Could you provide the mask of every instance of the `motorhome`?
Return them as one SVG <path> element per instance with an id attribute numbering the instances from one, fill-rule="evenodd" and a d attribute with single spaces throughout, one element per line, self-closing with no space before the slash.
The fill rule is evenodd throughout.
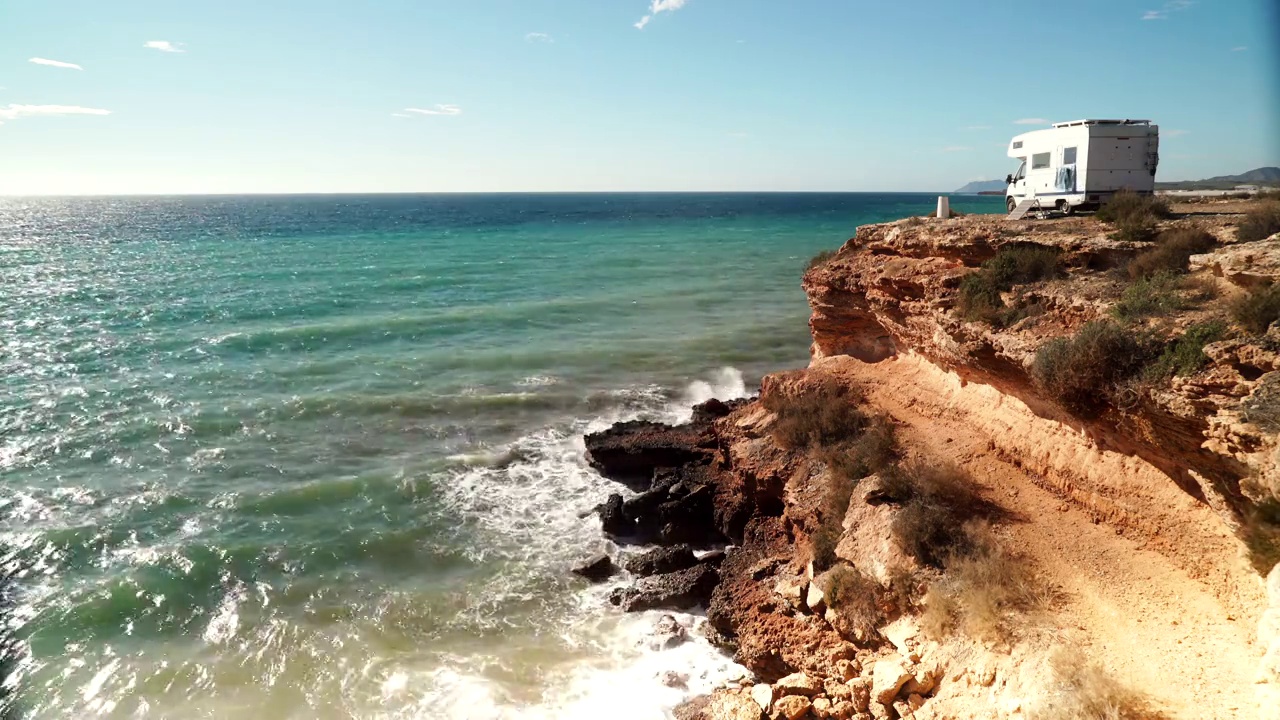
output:
<path id="1" fill-rule="evenodd" d="M 1124 189 L 1143 194 L 1153 193 L 1158 162 L 1158 127 L 1147 120 L 1088 119 L 1054 124 L 1051 129 L 1038 130 L 1018 135 L 1009 142 L 1008 156 L 1022 162 L 1017 171 L 1007 177 L 1006 204 L 1011 213 L 1021 205 L 1026 209 L 1055 209 L 1068 215 L 1078 208 L 1095 208 L 1106 202 L 1115 192 Z"/>

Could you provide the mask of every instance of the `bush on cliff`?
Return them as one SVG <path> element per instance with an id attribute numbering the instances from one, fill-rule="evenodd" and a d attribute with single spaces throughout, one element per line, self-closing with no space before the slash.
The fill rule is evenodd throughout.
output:
<path id="1" fill-rule="evenodd" d="M 1183 278 L 1168 272 L 1162 272 L 1151 277 L 1138 279 L 1125 289 L 1120 300 L 1112 309 L 1112 314 L 1118 319 L 1125 321 L 1133 321 L 1152 316 L 1166 316 L 1187 307 L 1187 300 L 1182 296 Z"/>
<path id="2" fill-rule="evenodd" d="M 904 548 L 922 563 L 940 568 L 944 567 L 949 559 L 969 554 L 973 548 L 972 538 L 965 525 L 971 521 L 998 518 L 1002 513 L 999 507 L 981 497 L 970 478 L 956 466 L 944 464 L 929 464 L 918 461 L 895 465 L 881 472 L 884 496 L 901 505 L 892 522 L 892 531 Z"/>
<path id="3" fill-rule="evenodd" d="M 857 389 L 827 378 L 793 396 L 778 392 L 768 394 L 761 399 L 764 407 L 778 416 L 772 428 L 773 437 L 785 448 L 795 450 L 833 447 L 856 438 L 867 425 L 869 418 L 859 407 L 863 397 Z"/>
<path id="4" fill-rule="evenodd" d="M 827 482 L 819 527 L 812 537 L 814 566 L 821 572 L 835 564 L 837 546 L 843 534 L 843 524 L 855 487 L 860 480 L 890 465 L 897 455 L 897 445 L 892 424 L 883 415 L 871 418 L 857 439 L 832 447 L 823 449 L 819 456 L 827 466 Z"/>
<path id="5" fill-rule="evenodd" d="M 1233 319 L 1249 332 L 1256 334 L 1265 333 L 1272 323 L 1280 318 L 1280 285 L 1272 285 L 1239 297 L 1231 304 L 1230 308 Z"/>
<path id="6" fill-rule="evenodd" d="M 1122 685 L 1112 678 L 1099 666 L 1090 664 L 1081 650 L 1072 648 L 1056 651 L 1050 662 L 1052 672 L 1047 692 L 1025 708 L 1028 720 L 1155 720 L 1163 716 L 1152 710 L 1146 700 L 1137 692 Z"/>
<path id="7" fill-rule="evenodd" d="M 930 586 L 924 598 L 924 611 L 921 618 L 922 629 L 930 636 L 941 639 L 954 630 L 959 630 L 970 636 L 990 640 L 1007 639 L 1012 633 L 1012 618 L 1017 614 L 1031 611 L 1043 604 L 1043 598 L 1027 567 L 1001 548 L 988 525 L 976 523 L 967 528 L 971 550 L 968 554 L 954 556 L 948 560 L 945 575 Z"/>
<path id="8" fill-rule="evenodd" d="M 1141 220 L 1155 221 L 1170 218 L 1171 210 L 1167 202 L 1155 195 L 1141 195 L 1128 190 L 1121 190 L 1097 211 L 1096 216 L 1101 221 L 1114 224 L 1120 224 L 1128 221 Z"/>
<path id="9" fill-rule="evenodd" d="M 1053 339 L 1038 350 L 1031 369 L 1032 377 L 1039 388 L 1069 411 L 1084 416 L 1096 414 L 1111 396 L 1117 384 L 1137 375 L 1152 359 L 1153 349 L 1149 343 L 1131 331 L 1109 321 L 1096 321 L 1086 324 L 1074 337 Z"/>
<path id="10" fill-rule="evenodd" d="M 1172 376 L 1187 376 L 1195 374 L 1210 361 L 1203 351 L 1205 346 L 1222 338 L 1227 330 L 1225 324 L 1217 320 L 1190 326 L 1177 338 L 1168 345 L 1163 352 L 1144 372 L 1144 376 L 1151 380 L 1165 379 Z"/>
<path id="11" fill-rule="evenodd" d="M 1055 278 L 1062 274 L 1060 252 L 1054 248 L 1030 245 L 1004 247 L 992 258 L 983 263 L 980 270 L 962 278 L 959 290 L 959 308 L 962 318 L 973 321 L 984 321 L 996 326 L 1007 326 L 1021 318 L 1022 314 L 1005 307 L 1001 294 L 1018 285 Z"/>
<path id="12" fill-rule="evenodd" d="M 879 605 L 878 600 L 883 591 L 879 584 L 855 568 L 847 565 L 842 565 L 833 569 L 825 579 L 825 585 L 822 589 L 828 606 L 843 617 L 849 630 L 865 636 L 872 636 L 885 619 Z"/>
<path id="13" fill-rule="evenodd" d="M 1237 239 L 1242 242 L 1250 242 L 1264 240 L 1280 232 L 1280 201 L 1272 200 L 1248 212 L 1237 229 Z"/>
<path id="14" fill-rule="evenodd" d="M 1100 208 L 1096 215 L 1097 218 L 1116 227 L 1115 239 L 1132 242 L 1148 242 L 1156 237 L 1159 221 L 1171 216 L 1169 205 L 1163 200 L 1152 195 L 1141 195 L 1125 190 L 1115 194 L 1111 200 Z"/>
<path id="15" fill-rule="evenodd" d="M 825 264 L 837 254 L 837 251 L 831 250 L 823 250 L 812 257 L 807 263 L 806 270 L 811 270 Z"/>
<path id="16" fill-rule="evenodd" d="M 1188 269 L 1189 258 L 1193 255 L 1205 253 L 1216 245 L 1216 238 L 1201 228 L 1180 228 L 1161 233 L 1157 239 L 1157 247 L 1135 257 L 1128 265 L 1128 271 L 1131 278 L 1138 279 L 1146 278 L 1165 273 L 1185 273 Z"/>

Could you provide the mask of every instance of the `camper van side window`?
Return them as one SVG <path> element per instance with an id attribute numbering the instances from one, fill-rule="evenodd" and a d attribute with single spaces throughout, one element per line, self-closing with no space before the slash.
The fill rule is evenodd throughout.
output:
<path id="1" fill-rule="evenodd" d="M 1063 154 L 1063 164 L 1068 165 L 1076 163 L 1077 159 L 1077 147 L 1069 147 L 1064 149 Z"/>
<path id="2" fill-rule="evenodd" d="M 1032 170 L 1050 168 L 1050 161 L 1051 153 L 1038 153 L 1032 155 Z"/>
<path id="3" fill-rule="evenodd" d="M 1012 147 L 1014 148 L 1012 149 L 1019 149 L 1023 147 L 1023 142 L 1019 141 L 1013 143 Z"/>

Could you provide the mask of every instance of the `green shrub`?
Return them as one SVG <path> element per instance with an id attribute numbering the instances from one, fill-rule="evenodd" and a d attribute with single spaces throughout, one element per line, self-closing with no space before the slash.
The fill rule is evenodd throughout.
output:
<path id="1" fill-rule="evenodd" d="M 1210 361 L 1203 351 L 1205 346 L 1222 338 L 1227 327 L 1221 322 L 1216 321 L 1189 326 L 1183 334 L 1167 346 L 1158 359 L 1143 372 L 1148 379 L 1161 379 L 1173 376 L 1186 376 L 1195 374 Z"/>
<path id="2" fill-rule="evenodd" d="M 1110 396 L 1117 384 L 1137 374 L 1151 360 L 1152 352 L 1149 344 L 1121 326 L 1108 321 L 1097 321 L 1086 324 L 1074 337 L 1053 339 L 1038 350 L 1031 371 L 1034 381 L 1041 390 L 1071 412 L 1086 416 L 1096 413 Z"/>
<path id="3" fill-rule="evenodd" d="M 1133 279 L 1145 278 L 1162 273 L 1183 273 L 1187 271 L 1189 259 L 1192 255 L 1204 253 L 1216 245 L 1216 240 L 1212 235 L 1200 228 L 1181 228 L 1162 232 L 1157 239 L 1157 247 L 1135 257 L 1128 265 L 1128 272 Z"/>
<path id="4" fill-rule="evenodd" d="M 1272 285 L 1237 298 L 1231 305 L 1230 309 L 1233 319 L 1251 333 L 1258 334 L 1265 333 L 1272 323 L 1280 318 L 1280 285 Z"/>
<path id="5" fill-rule="evenodd" d="M 858 408 L 863 396 L 856 389 L 832 380 L 824 380 L 794 396 L 775 393 L 763 398 L 764 407 L 778 415 L 773 427 L 773 435 L 783 447 L 790 449 L 819 448 L 834 446 L 857 437 L 868 422 L 868 416 Z"/>
<path id="6" fill-rule="evenodd" d="M 1263 240 L 1275 234 L 1280 232 L 1280 202 L 1269 201 L 1261 206 L 1247 213 L 1244 219 L 1238 227 L 1236 235 L 1239 241 L 1248 242 Z"/>
<path id="7" fill-rule="evenodd" d="M 1170 217 L 1171 211 L 1167 202 L 1153 195 L 1138 194 L 1128 190 L 1121 190 L 1099 209 L 1095 216 L 1100 220 L 1117 225 L 1135 220 L 1148 220 L 1153 222 Z"/>
<path id="8" fill-rule="evenodd" d="M 962 317 L 975 321 L 984 321 L 997 326 L 1011 325 L 1024 315 L 1016 312 L 1009 313 L 1001 297 L 1002 292 L 1010 290 L 1014 285 L 1035 282 L 1059 277 L 1062 273 L 1060 253 L 1056 248 L 1032 245 L 1019 245 L 1002 248 L 995 256 L 983 263 L 978 271 L 962 278 L 959 290 L 959 310 Z"/>
<path id="9" fill-rule="evenodd" d="M 1183 279 L 1166 271 L 1151 277 L 1139 279 L 1126 288 L 1120 300 L 1112 310 L 1113 315 L 1120 320 L 1131 321 L 1153 316 L 1163 316 L 1185 308 L 1187 304 L 1181 293 Z"/>
<path id="10" fill-rule="evenodd" d="M 825 264 L 837 254 L 837 251 L 831 250 L 823 250 L 811 258 L 808 262 L 806 269 L 811 270 L 814 268 Z"/>

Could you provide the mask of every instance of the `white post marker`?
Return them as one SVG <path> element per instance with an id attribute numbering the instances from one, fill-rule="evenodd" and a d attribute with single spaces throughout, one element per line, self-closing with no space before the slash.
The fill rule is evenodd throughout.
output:
<path id="1" fill-rule="evenodd" d="M 937 204 L 937 217 L 945 219 L 950 217 L 949 200 L 949 196 L 939 196 Z"/>

